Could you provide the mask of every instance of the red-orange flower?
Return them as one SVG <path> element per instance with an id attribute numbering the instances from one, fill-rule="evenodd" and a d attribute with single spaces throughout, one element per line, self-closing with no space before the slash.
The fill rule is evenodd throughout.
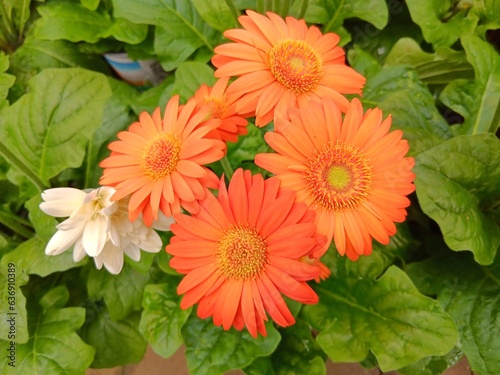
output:
<path id="1" fill-rule="evenodd" d="M 295 322 L 281 294 L 303 303 L 317 303 L 318 297 L 306 282 L 320 276 L 322 270 L 312 261 L 308 261 L 309 256 L 325 243 L 325 237 L 317 234 L 314 222 L 314 212 L 307 209 L 306 204 L 294 202 L 295 194 L 291 191 L 281 190 L 278 178 L 264 180 L 260 174 L 252 176 L 250 172 L 239 169 L 234 174 L 227 190 L 224 180 L 221 179 L 217 198 L 210 193 L 200 204 L 200 211 L 192 216 L 181 214 L 174 216 L 176 223 L 170 227 L 175 235 L 165 250 L 174 256 L 169 264 L 179 272 L 186 275 L 178 286 L 178 293 L 184 295 L 180 306 L 185 309 L 199 302 L 197 313 L 200 318 L 213 317 L 214 324 L 227 330 L 232 326 L 239 330 L 246 326 L 251 335 L 256 337 L 258 332 L 266 336 L 265 322 L 267 318 L 266 311 L 278 325 L 289 326 Z"/>
<path id="2" fill-rule="evenodd" d="M 382 121 L 382 111 L 377 108 L 367 111 L 364 116 L 361 103 L 354 98 L 342 122 L 341 112 L 330 99 L 324 99 L 323 103 L 313 102 L 290 113 L 290 120 L 279 120 L 278 125 L 279 132 L 268 132 L 265 136 L 267 142 L 277 153 L 256 154 L 255 164 L 277 175 L 284 188 L 291 188 L 297 192 L 297 200 L 305 203 L 317 212 L 316 220 L 319 233 L 326 234 L 329 244 L 333 238 L 339 253 L 355 260 L 362 254 L 369 255 L 372 249 L 372 237 L 383 244 L 387 244 L 390 236 L 397 232 L 394 223 L 404 221 L 406 217 L 406 207 L 411 203 L 406 196 L 415 190 L 413 182 L 415 175 L 411 171 L 414 164 L 413 158 L 405 156 L 409 149 L 407 141 L 401 139 L 403 133 L 399 130 L 390 132 L 391 116 Z M 324 247 L 315 257 L 321 256 L 328 247 Z"/>
<path id="3" fill-rule="evenodd" d="M 298 20 L 288 16 L 285 21 L 278 15 L 268 12 L 267 17 L 248 10 L 247 14 L 238 18 L 243 28 L 224 31 L 224 36 L 237 43 L 226 43 L 215 48 L 216 55 L 212 58 L 212 63 L 218 68 L 215 73 L 216 77 L 240 76 L 227 90 L 228 94 L 242 96 L 235 109 L 240 112 L 256 112 L 256 125 L 262 127 L 278 117 L 286 116 L 289 108 L 296 107 L 300 104 L 327 96 L 331 97 L 344 112 L 348 106 L 348 100 L 341 94 L 361 94 L 361 90 L 365 82 L 365 78 L 351 68 L 345 65 L 345 51 L 338 45 L 340 37 L 332 32 L 323 35 L 315 25 L 308 28 L 304 20 Z"/>
<path id="4" fill-rule="evenodd" d="M 211 118 L 221 120 L 220 125 L 209 133 L 207 135 L 208 138 L 213 138 L 221 140 L 225 142 L 237 142 L 239 135 L 244 135 L 248 133 L 247 126 L 248 122 L 246 118 L 254 114 L 240 114 L 235 111 L 236 103 L 239 97 L 227 94 L 226 91 L 229 78 L 222 78 L 217 81 L 213 87 L 209 87 L 205 84 L 200 86 L 194 95 L 197 102 L 197 110 L 205 106 L 209 108 Z"/>
<path id="5" fill-rule="evenodd" d="M 145 223 L 149 225 L 158 218 L 158 209 L 168 216 L 180 212 L 181 206 L 191 212 L 196 212 L 198 208 L 197 200 L 205 198 L 208 188 L 218 188 L 218 177 L 203 165 L 217 161 L 223 157 L 225 144 L 218 140 L 205 138 L 206 134 L 218 126 L 220 120 L 206 120 L 209 116 L 208 109 L 201 111 L 195 111 L 196 102 L 191 100 L 179 110 L 179 97 L 174 95 L 167 104 L 163 121 L 158 108 L 151 117 L 146 111 L 140 114 L 139 121 L 132 124 L 128 130 L 118 133 L 119 140 L 109 144 L 109 148 L 113 153 L 100 164 L 104 169 L 100 184 L 114 187 L 116 191 L 111 200 L 118 200 L 130 195 L 129 207 L 129 218 L 133 221 L 142 213 Z"/>

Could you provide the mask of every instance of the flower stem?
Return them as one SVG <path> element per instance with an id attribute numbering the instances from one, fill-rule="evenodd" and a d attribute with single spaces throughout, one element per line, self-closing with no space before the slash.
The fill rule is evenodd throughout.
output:
<path id="1" fill-rule="evenodd" d="M 43 191 L 47 187 L 43 181 L 31 170 L 29 166 L 28 166 L 13 153 L 8 149 L 2 141 L 0 141 L 0 155 L 23 173 L 26 177 L 32 181 L 35 186 L 40 190 L 38 191 Z"/>
<path id="2" fill-rule="evenodd" d="M 228 179 L 230 180 L 234 172 L 226 155 L 220 161 L 225 174 L 226 174 Z"/>
<path id="3" fill-rule="evenodd" d="M 0 223 L 19 235 L 25 238 L 30 238 L 34 235 L 33 231 L 26 227 L 30 225 L 30 223 L 22 219 L 16 215 L 0 210 Z"/>

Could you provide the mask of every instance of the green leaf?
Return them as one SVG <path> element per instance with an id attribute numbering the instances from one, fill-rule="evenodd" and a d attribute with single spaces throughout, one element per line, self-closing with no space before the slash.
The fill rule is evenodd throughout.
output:
<path id="1" fill-rule="evenodd" d="M 492 134 L 468 136 L 457 136 L 417 156 L 414 171 L 417 177 L 415 181 L 417 197 L 424 213 L 430 217 L 438 223 L 447 245 L 453 250 L 458 251 L 469 250 L 473 252 L 475 260 L 481 264 L 488 264 L 492 263 L 500 243 L 500 229 L 493 216 L 494 212 L 488 212 L 500 198 L 500 141 Z"/>
<path id="2" fill-rule="evenodd" d="M 83 374 L 92 361 L 94 354 L 94 348 L 84 343 L 75 332 L 85 321 L 85 309 L 77 307 L 59 309 L 53 309 L 37 316 L 30 317 L 30 339 L 27 343 L 15 345 L 15 367 L 8 366 L 9 358 L 3 355 L 0 359 L 0 369 L 4 375 L 18 374 L 35 375 L 35 374 L 74 375 Z M 10 342 L 0 341 L 0 349 L 4 354 L 9 351 Z"/>
<path id="3" fill-rule="evenodd" d="M 146 39 L 148 32 L 148 26 L 144 24 L 139 24 L 133 23 L 126 19 L 122 18 L 115 18 L 112 26 L 110 30 L 110 34 L 115 38 L 120 41 L 130 44 L 136 44 L 140 43 Z"/>
<path id="4" fill-rule="evenodd" d="M 147 347 L 147 343 L 138 330 L 139 314 L 135 313 L 122 320 L 118 321 L 111 319 L 107 310 L 100 309 L 92 310 L 80 332 L 82 338 L 96 349 L 96 354 L 91 366 L 93 368 L 107 368 L 140 362 L 143 357 Z"/>
<path id="5" fill-rule="evenodd" d="M 202 320 L 192 314 L 182 329 L 182 334 L 184 338 L 186 347 L 186 357 L 189 370 L 194 375 L 218 375 L 232 369 L 241 368 L 252 362 L 255 358 L 271 354 L 276 348 L 280 340 L 281 336 L 271 323 L 266 324 L 267 333 L 267 337 L 259 336 L 256 340 L 246 331 L 239 332 L 232 328 L 231 330 L 225 331 L 220 327 L 215 326 L 210 318 Z"/>
<path id="6" fill-rule="evenodd" d="M 99 5 L 100 1 L 101 0 L 80 0 L 80 2 L 83 6 L 91 11 L 95 11 Z"/>
<path id="7" fill-rule="evenodd" d="M 9 90 L 13 85 L 16 79 L 16 76 L 6 73 L 9 67 L 9 59 L 2 50 L 0 52 L 0 111 L 9 104 L 6 98 L 9 92 Z"/>
<path id="8" fill-rule="evenodd" d="M 417 73 L 413 68 L 402 66 L 387 66 L 374 76 L 368 78 L 364 91 L 362 101 L 366 105 L 371 107 L 376 106 L 383 110 L 384 116 L 391 114 L 393 119 L 392 124 L 392 129 L 401 129 L 404 133 L 404 138 L 410 142 L 410 155 L 416 155 L 441 143 L 451 136 L 450 128 L 438 111 L 434 104 L 434 99 L 428 89 L 420 81 Z"/>
<path id="9" fill-rule="evenodd" d="M 429 375 L 442 374 L 447 369 L 455 365 L 459 361 L 463 354 L 462 350 L 455 346 L 449 353 L 444 356 L 438 357 L 427 357 L 420 360 L 410 365 L 405 367 L 398 370 L 398 373 L 402 375 Z"/>
<path id="10" fill-rule="evenodd" d="M 16 166 L 38 176 L 44 185 L 48 185 L 50 179 L 68 167 L 79 167 L 84 157 L 86 144 L 100 123 L 104 105 L 110 94 L 109 86 L 106 77 L 100 74 L 77 68 L 73 69 L 47 69 L 32 79 L 31 84 L 31 92 L 25 95 L 5 111 L 4 123 L 0 127 L 0 136 L 6 143 L 10 152 L 16 155 L 20 162 Z"/>
<path id="11" fill-rule="evenodd" d="M 99 185 L 99 180 L 102 174 L 102 170 L 99 166 L 99 161 L 109 154 L 109 150 L 102 146 L 111 139 L 115 139 L 117 133 L 126 128 L 138 118 L 131 113 L 132 103 L 136 100 L 138 93 L 133 87 L 121 81 L 108 77 L 108 81 L 112 92 L 104 107 L 101 125 L 94 133 L 92 139 L 87 148 L 85 164 L 85 186 L 91 188 Z"/>
<path id="12" fill-rule="evenodd" d="M 490 267 L 480 267 L 464 254 L 453 254 L 445 258 L 435 258 L 411 264 L 407 267 L 408 274 L 417 280 L 427 279 L 435 279 L 439 285 L 438 298 L 455 321 L 460 335 L 461 347 L 466 356 L 473 371 L 482 375 L 495 375 L 500 373 L 500 338 L 497 333 L 500 326 L 500 265 L 498 261 Z"/>
<path id="13" fill-rule="evenodd" d="M 73 256 L 71 251 L 67 251 L 57 256 L 46 256 L 44 250 L 47 243 L 43 240 L 36 236 L 22 243 L 15 249 L 3 257 L 0 264 L 5 267 L 10 263 L 16 264 L 16 268 L 23 270 L 29 274 L 35 274 L 43 277 L 53 273 L 67 270 L 72 268 L 79 267 L 85 264 L 87 260 L 85 257 L 81 262 L 75 263 L 73 260 Z"/>
<path id="14" fill-rule="evenodd" d="M 0 277 L 2 288 L 0 291 L 0 318 L 2 322 L 0 326 L 0 340 L 4 340 L 8 342 L 13 341 L 17 343 L 25 343 L 29 340 L 26 305 L 26 299 L 22 292 L 20 287 L 24 285 L 28 282 L 29 278 L 23 270 L 18 268 L 16 264 L 8 261 L 2 268 L 0 272 Z"/>
<path id="15" fill-rule="evenodd" d="M 129 21 L 140 24 L 156 25 L 155 44 L 155 50 L 165 70 L 170 71 L 176 68 L 180 63 L 184 61 L 199 48 L 204 46 L 212 51 L 221 39 L 221 33 L 206 24 L 197 12 L 190 1 L 178 0 L 113 0 L 114 16 L 128 19 Z"/>
<path id="16" fill-rule="evenodd" d="M 234 143 L 228 141 L 227 146 L 228 150 L 226 154 L 231 165 L 234 170 L 243 165 L 247 169 L 256 169 L 253 161 L 256 154 L 268 151 L 268 146 L 264 139 L 264 135 L 267 129 L 259 128 L 250 123 L 247 127 L 248 133 L 247 135 L 239 137 L 238 142 Z"/>
<path id="17" fill-rule="evenodd" d="M 500 56 L 493 46 L 477 37 L 467 36 L 462 38 L 462 44 L 466 52 L 467 59 L 474 68 L 475 76 L 475 80 L 470 80 L 458 79 L 450 83 L 444 90 L 439 98 L 444 104 L 458 113 L 463 116 L 465 120 L 463 124 L 457 126 L 457 134 L 476 134 L 488 132 L 495 133 L 500 125 Z"/>
<path id="18" fill-rule="evenodd" d="M 198 62 L 185 62 L 180 64 L 175 73 L 175 81 L 171 95 L 179 94 L 182 101 L 187 101 L 198 89 L 202 84 L 206 84 L 209 86 L 213 86 L 217 80 L 214 76 L 214 70 L 206 64 Z"/>
<path id="19" fill-rule="evenodd" d="M 39 302 L 40 306 L 46 311 L 55 308 L 63 308 L 69 300 L 70 294 L 68 288 L 64 285 L 60 285 L 46 292 L 42 297 Z"/>
<path id="20" fill-rule="evenodd" d="M 3 0 L 5 9 L 9 13 L 9 17 L 15 26 L 16 31 L 17 35 L 22 36 L 24 33 L 24 28 L 30 16 L 30 6 L 31 0 Z"/>
<path id="21" fill-rule="evenodd" d="M 478 26 L 475 31 L 476 35 L 478 35 L 485 40 L 485 35 L 488 30 L 495 30 L 500 28 L 500 0 L 474 0 L 471 12 L 479 17 L 479 21 Z"/>
<path id="22" fill-rule="evenodd" d="M 40 39 L 53 40 L 63 39 L 73 42 L 79 42 L 83 41 L 93 43 L 109 36 L 112 23 L 110 16 L 106 13 L 94 12 L 86 8 L 79 3 L 69 2 L 66 0 L 55 0 L 38 7 L 37 10 L 41 16 L 36 22 L 34 32 L 35 37 Z"/>
<path id="23" fill-rule="evenodd" d="M 200 0 L 192 0 L 194 7 L 204 20 L 212 27 L 222 32 L 227 31 L 225 30 L 240 27 L 237 19 L 239 14 L 232 1 L 222 0 L 214 0 L 210 1 Z"/>
<path id="24" fill-rule="evenodd" d="M 143 310 L 139 327 L 140 331 L 156 353 L 166 358 L 174 354 L 184 341 L 181 334 L 181 329 L 190 315 L 191 309 L 183 310 L 179 307 L 179 297 L 176 291 L 178 280 L 171 277 L 172 283 L 156 284 L 147 285 L 144 291 L 143 304 Z"/>
<path id="25" fill-rule="evenodd" d="M 39 207 L 42 202 L 41 194 L 37 194 L 25 203 L 25 207 L 29 210 L 29 218 L 35 229 L 37 234 L 41 239 L 47 243 L 51 238 L 54 234 L 56 225 L 58 224 L 58 221 L 53 217 L 44 213 Z"/>
<path id="26" fill-rule="evenodd" d="M 111 319 L 116 320 L 122 319 L 129 315 L 132 311 L 136 311 L 141 309 L 144 288 L 149 281 L 149 275 L 138 272 L 125 263 L 121 272 L 117 275 L 112 275 L 106 269 L 98 270 L 92 266 L 87 281 L 87 288 L 90 299 L 97 300 L 103 298 L 108 308 Z"/>
<path id="27" fill-rule="evenodd" d="M 379 29 L 383 29 L 387 25 L 388 19 L 388 10 L 386 2 L 383 0 L 369 0 L 362 2 L 354 0 L 325 0 L 324 4 L 326 12 L 322 13 L 323 18 L 321 23 L 324 25 L 323 31 L 326 32 L 336 31 L 343 23 L 346 18 L 358 18 L 369 22 Z"/>
<path id="28" fill-rule="evenodd" d="M 413 21 L 421 27 L 425 40 L 430 43 L 435 47 L 449 47 L 460 38 L 461 35 L 468 34 L 472 34 L 478 21 L 478 17 L 468 12 L 469 4 L 465 1 L 455 1 L 445 0 L 441 1 L 427 0 L 408 0 L 406 3 L 409 9 Z"/>
<path id="29" fill-rule="evenodd" d="M 451 319 L 441 308 L 437 302 L 419 293 L 406 274 L 395 266 L 391 266 L 378 280 L 340 270 L 327 280 L 315 287 L 320 299 L 318 304 L 304 307 L 303 312 L 307 320 L 317 329 L 321 330 L 317 337 L 317 342 L 334 362 L 360 362 L 371 352 L 375 355 L 382 370 L 387 371 L 397 369 L 430 355 L 444 355 L 453 347 L 457 340 L 456 329 Z"/>
<path id="30" fill-rule="evenodd" d="M 443 47 L 438 47 L 434 53 L 430 53 L 424 52 L 416 41 L 410 38 L 401 38 L 393 47 L 386 57 L 385 65 L 398 65 L 400 64 L 412 66 L 417 72 L 421 80 L 428 84 L 446 84 L 455 79 L 464 78 L 473 78 L 473 71 L 471 65 L 467 62 L 464 51 L 455 51 L 449 48 Z"/>
<path id="31" fill-rule="evenodd" d="M 370 77 L 376 75 L 380 71 L 381 67 L 377 60 L 368 53 L 362 49 L 354 45 L 354 48 L 349 50 L 347 54 L 348 60 L 352 68 L 356 70 L 359 73 L 366 77 Z"/>
<path id="32" fill-rule="evenodd" d="M 325 363 L 326 355 L 316 342 L 312 335 L 310 327 L 304 321 L 299 319 L 293 326 L 280 330 L 282 338 L 278 347 L 272 355 L 268 357 L 259 357 L 248 366 L 243 369 L 246 375 L 293 375 L 297 374 L 322 375 L 326 375 L 326 367 Z"/>
<path id="33" fill-rule="evenodd" d="M 159 85 L 149 89 L 141 93 L 131 104 L 134 111 L 137 115 L 144 111 L 151 113 L 157 108 L 159 107 L 163 113 L 167 103 L 171 97 L 174 83 L 174 76 L 175 75 L 171 74 Z"/>

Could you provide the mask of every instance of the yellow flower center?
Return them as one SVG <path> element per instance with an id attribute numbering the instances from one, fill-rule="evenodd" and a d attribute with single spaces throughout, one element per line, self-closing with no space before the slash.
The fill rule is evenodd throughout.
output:
<path id="1" fill-rule="evenodd" d="M 362 151 L 351 145 L 337 142 L 336 144 L 330 142 L 320 151 L 316 151 L 314 155 L 306 161 L 307 170 L 304 175 L 306 186 L 313 203 L 317 208 L 331 212 L 338 213 L 348 209 L 355 209 L 366 197 L 369 193 L 372 185 L 372 168 L 367 158 Z"/>
<path id="2" fill-rule="evenodd" d="M 302 40 L 283 40 L 274 45 L 267 53 L 267 64 L 271 72 L 278 81 L 287 89 L 293 92 L 297 95 L 310 93 L 316 88 L 321 78 L 322 74 L 323 63 L 319 53 L 306 42 Z"/>
<path id="3" fill-rule="evenodd" d="M 218 243 L 216 256 L 219 268 L 224 276 L 229 279 L 252 279 L 258 276 L 267 263 L 267 244 L 264 238 L 258 232 L 255 228 L 249 226 L 239 225 L 234 225 L 225 230 L 222 237 Z"/>
<path id="4" fill-rule="evenodd" d="M 204 103 L 209 106 L 209 107 L 211 111 L 211 118 L 214 119 L 222 119 L 225 111 L 226 111 L 227 107 L 224 98 L 216 97 L 208 97 L 204 99 Z"/>
<path id="5" fill-rule="evenodd" d="M 154 181 L 166 176 L 176 169 L 179 160 L 179 156 L 181 149 L 180 142 L 177 138 L 170 134 L 161 134 L 149 142 L 142 155 L 142 167 L 145 174 L 147 176 Z"/>

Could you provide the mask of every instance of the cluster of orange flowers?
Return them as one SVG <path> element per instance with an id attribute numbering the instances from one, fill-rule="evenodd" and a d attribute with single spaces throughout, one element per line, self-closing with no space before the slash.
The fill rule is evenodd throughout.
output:
<path id="1" fill-rule="evenodd" d="M 100 184 L 115 187 L 114 200 L 129 197 L 129 219 L 134 220 L 141 215 L 148 226 L 158 219 L 159 211 L 176 219 L 171 228 L 174 235 L 165 250 L 173 256 L 171 266 L 185 276 L 178 287 L 178 293 L 184 295 L 180 307 L 185 308 L 198 304 L 197 314 L 200 318 L 212 317 L 215 324 L 225 329 L 246 327 L 252 336 L 266 335 L 265 321 L 270 317 L 281 326 L 293 325 L 294 319 L 284 300 L 283 295 L 305 304 L 317 303 L 318 297 L 306 281 L 328 277 L 330 271 L 319 260 L 333 241 L 338 252 L 354 260 L 372 252 L 372 238 L 385 245 L 396 231 L 395 222 L 405 221 L 408 196 L 414 189 L 413 159 L 405 156 L 410 148 L 399 130 L 390 132 L 391 117 L 384 118 L 378 107 L 364 112 L 359 99 L 349 101 L 343 94 L 361 94 L 365 78 L 345 64 L 345 54 L 335 33 L 322 34 L 316 26 L 308 27 L 304 21 L 269 13 L 265 16 L 248 10 L 239 20 L 243 28 L 225 31 L 224 36 L 232 41 L 217 47 L 212 61 L 218 81 L 213 87 L 202 86 L 186 104 L 180 106 L 178 97 L 171 98 L 162 117 L 158 108 L 152 115 L 144 113 L 110 145 L 111 155 L 100 164 L 105 169 Z M 233 142 L 247 133 L 248 117 L 255 117 L 256 126 L 262 127 L 274 121 L 274 129 L 265 133 L 265 139 L 274 152 L 255 155 L 255 164 L 275 175 L 268 178 L 238 168 L 227 186 L 223 175 L 220 179 L 205 165 L 221 160 L 226 152 L 226 141 Z"/>

